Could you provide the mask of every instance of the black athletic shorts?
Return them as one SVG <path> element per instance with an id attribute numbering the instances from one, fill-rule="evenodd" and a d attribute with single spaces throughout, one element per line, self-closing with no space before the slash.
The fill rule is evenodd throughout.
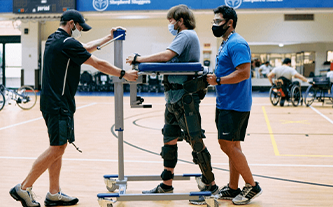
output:
<path id="1" fill-rule="evenodd" d="M 216 116 L 215 118 L 216 126 L 218 130 L 218 139 L 220 139 L 232 141 L 244 141 L 249 118 L 250 114 L 250 112 L 241 112 L 230 110 L 221 110 L 216 108 Z"/>
<path id="2" fill-rule="evenodd" d="M 48 131 L 50 143 L 51 146 L 60 146 L 66 144 L 67 142 L 71 143 L 75 141 L 74 132 L 74 124 L 73 115 L 65 114 L 64 113 L 54 114 L 46 113 L 42 112 Z"/>

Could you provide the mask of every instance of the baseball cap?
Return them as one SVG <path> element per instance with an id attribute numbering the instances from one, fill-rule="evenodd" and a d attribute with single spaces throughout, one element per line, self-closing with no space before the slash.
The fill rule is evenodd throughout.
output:
<path id="1" fill-rule="evenodd" d="M 77 10 L 72 9 L 64 12 L 61 17 L 61 21 L 68 21 L 73 20 L 74 22 L 78 22 L 83 29 L 83 31 L 89 31 L 92 27 L 85 23 L 85 19 L 84 19 L 82 14 L 77 11 Z"/>

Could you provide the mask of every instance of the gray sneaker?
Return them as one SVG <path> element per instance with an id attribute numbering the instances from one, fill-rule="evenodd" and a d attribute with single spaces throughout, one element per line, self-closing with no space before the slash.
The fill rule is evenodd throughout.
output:
<path id="1" fill-rule="evenodd" d="M 72 197 L 65 194 L 60 191 L 56 194 L 52 194 L 48 192 L 47 194 L 44 202 L 45 206 L 65 206 L 74 205 L 79 202 L 78 198 Z"/>
<path id="2" fill-rule="evenodd" d="M 34 200 L 34 197 L 32 191 L 32 187 L 25 189 L 27 190 L 22 190 L 21 188 L 21 184 L 17 184 L 15 187 L 10 190 L 10 194 L 15 200 L 20 201 L 23 207 L 40 207 L 40 203 Z"/>
<path id="3" fill-rule="evenodd" d="M 258 182 L 254 182 L 257 184 L 254 187 L 249 184 L 246 184 L 243 188 L 243 189 L 239 195 L 238 195 L 233 199 L 232 200 L 233 204 L 238 205 L 242 205 L 247 204 L 253 199 L 258 196 L 262 193 L 262 189 L 260 187 Z"/>
<path id="4" fill-rule="evenodd" d="M 173 189 L 174 189 L 173 187 L 169 189 L 163 189 L 160 185 L 159 183 L 159 185 L 151 190 L 147 191 L 142 191 L 143 194 L 147 194 L 158 193 L 173 193 Z"/>

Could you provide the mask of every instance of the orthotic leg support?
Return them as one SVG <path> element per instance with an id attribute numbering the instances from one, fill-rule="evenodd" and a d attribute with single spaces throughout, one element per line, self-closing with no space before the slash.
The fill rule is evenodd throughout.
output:
<path id="1" fill-rule="evenodd" d="M 183 96 L 183 103 L 185 115 L 185 119 L 187 130 L 191 140 L 190 142 L 193 150 L 192 154 L 194 163 L 198 164 L 203 176 L 202 180 L 205 184 L 209 184 L 215 180 L 214 175 L 212 172 L 211 157 L 209 152 L 204 146 L 202 139 L 201 121 L 198 112 L 195 107 L 192 96 L 188 94 Z"/>
<path id="2" fill-rule="evenodd" d="M 215 180 L 214 175 L 212 172 L 211 161 L 211 156 L 206 147 L 205 149 L 200 152 L 193 151 L 192 154 L 193 158 L 193 162 L 196 164 L 198 164 L 202 172 L 202 180 L 205 184 L 209 184 Z"/>
<path id="3" fill-rule="evenodd" d="M 168 170 L 164 169 L 164 170 L 161 174 L 161 176 L 162 180 L 166 181 L 167 180 L 173 179 L 174 178 L 174 174 L 172 174 L 172 172 Z"/>
<path id="4" fill-rule="evenodd" d="M 164 167 L 175 168 L 178 158 L 178 149 L 177 145 L 164 145 L 160 154 L 164 160 Z"/>

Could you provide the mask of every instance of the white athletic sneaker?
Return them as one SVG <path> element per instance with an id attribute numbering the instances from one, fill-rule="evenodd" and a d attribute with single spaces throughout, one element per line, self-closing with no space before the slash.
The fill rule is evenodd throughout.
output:
<path id="1" fill-rule="evenodd" d="M 60 191 L 61 192 L 59 192 L 55 194 L 51 194 L 49 191 L 47 194 L 44 202 L 45 206 L 65 206 L 74 205 L 79 202 L 78 198 L 72 197 L 65 194 Z"/>
<path id="2" fill-rule="evenodd" d="M 238 205 L 242 205 L 247 204 L 253 199 L 258 196 L 262 193 L 262 189 L 260 187 L 258 182 L 254 182 L 257 184 L 254 187 L 249 184 L 246 184 L 243 188 L 239 195 L 238 195 L 233 199 L 232 200 L 233 204 Z"/>
<path id="3" fill-rule="evenodd" d="M 17 184 L 15 187 L 10 190 L 10 194 L 15 200 L 20 201 L 23 207 L 40 207 L 40 203 L 34 200 L 34 195 L 32 191 L 32 187 L 25 189 L 27 190 L 22 190 L 21 188 L 21 184 Z"/>

